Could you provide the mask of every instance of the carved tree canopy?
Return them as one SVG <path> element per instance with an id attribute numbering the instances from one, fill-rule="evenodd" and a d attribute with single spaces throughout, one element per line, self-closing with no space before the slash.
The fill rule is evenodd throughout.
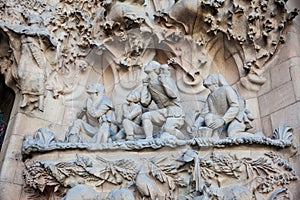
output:
<path id="1" fill-rule="evenodd" d="M 20 107 L 28 110 L 37 109 L 45 111 L 44 99 L 54 102 L 52 108 L 59 104 L 57 114 L 49 117 L 48 113 L 34 112 L 29 118 L 52 123 L 64 131 L 70 121 L 74 120 L 67 133 L 64 141 L 58 139 L 58 134 L 49 128 L 40 128 L 35 134 L 24 138 L 22 153 L 25 162 L 24 177 L 27 186 L 35 190 L 32 199 L 57 199 L 65 195 L 64 199 L 77 194 L 81 188 L 89 190 L 93 200 L 102 195 L 98 191 L 108 192 L 107 198 L 112 199 L 127 194 L 129 199 L 233 199 L 237 196 L 253 199 L 292 198 L 286 186 L 298 179 L 291 165 L 277 153 L 265 151 L 264 145 L 269 146 L 267 150 L 291 147 L 293 130 L 286 126 L 277 129 L 271 138 L 245 132 L 254 118 L 246 108 L 245 102 L 235 91 L 234 86 L 241 86 L 248 91 L 258 91 L 266 80 L 263 76 L 266 64 L 277 52 L 284 41 L 287 29 L 299 11 L 288 11 L 285 0 L 120 0 L 7 0 L 0 2 L 0 69 L 5 78 L 6 84 L 22 96 Z M 219 115 L 211 124 L 205 119 L 216 112 L 208 112 L 203 116 L 206 126 L 202 134 L 200 129 L 184 135 L 189 126 L 188 119 L 196 116 L 187 112 L 185 106 L 194 112 L 204 105 L 207 94 L 203 82 L 210 74 L 222 74 L 226 78 L 226 72 L 233 72 L 229 83 L 218 87 L 225 91 L 213 98 L 224 100 L 222 105 L 215 104 L 209 107 L 220 107 L 224 110 L 235 110 L 229 119 Z M 239 121 L 243 126 L 241 132 L 244 137 L 209 138 L 206 127 L 215 130 L 227 129 L 232 121 Z M 239 155 L 230 155 L 229 151 L 252 145 L 257 149 L 258 155 L 247 149 Z M 74 114 L 79 107 L 83 109 L 79 116 L 65 117 L 69 108 Z M 214 153 L 222 148 L 227 148 L 228 153 Z M 62 121 L 51 119 L 62 113 Z M 125 97 L 128 93 L 133 95 L 132 99 Z M 84 89 L 90 84 L 96 87 Z M 157 64 L 156 68 L 146 63 Z M 126 118 L 126 123 L 118 118 Z M 230 107 L 227 102 L 236 104 Z"/>
<path id="2" fill-rule="evenodd" d="M 112 66 L 115 80 L 119 80 L 121 75 L 133 69 L 137 66 L 141 67 L 156 54 L 157 59 L 168 63 L 180 71 L 182 75 L 177 72 L 178 86 L 182 92 L 193 93 L 202 91 L 201 80 L 212 72 L 220 72 L 229 66 L 216 66 L 229 58 L 233 59 L 240 77 L 239 82 L 249 90 L 257 90 L 266 81 L 262 74 L 265 64 L 274 54 L 284 40 L 284 31 L 298 13 L 296 9 L 290 12 L 286 11 L 286 1 L 278 0 L 263 1 L 255 0 L 248 1 L 238 0 L 229 1 L 221 0 L 203 0 L 159 1 L 155 0 L 147 1 L 140 0 L 114 1 L 61 0 L 56 4 L 39 1 L 30 0 L 26 1 L 7 1 L 1 6 L 0 15 L 1 39 L 1 72 L 6 75 L 6 82 L 13 88 L 12 82 L 16 80 L 16 85 L 28 96 L 44 94 L 43 90 L 37 91 L 33 88 L 24 88 L 23 78 L 28 79 L 24 73 L 23 65 L 22 54 L 29 55 L 21 44 L 29 40 L 35 47 L 30 48 L 33 55 L 32 62 L 36 62 L 38 72 L 42 77 L 38 81 L 45 84 L 45 88 L 53 92 L 55 96 L 69 92 L 67 84 L 60 80 L 53 81 L 57 75 L 68 78 L 76 71 L 84 71 L 86 68 L 77 62 L 84 59 L 98 71 L 104 71 L 108 66 Z M 125 84 L 123 79 L 119 81 L 125 87 L 135 87 L 136 85 Z M 24 41 L 23 37 L 28 37 Z"/>

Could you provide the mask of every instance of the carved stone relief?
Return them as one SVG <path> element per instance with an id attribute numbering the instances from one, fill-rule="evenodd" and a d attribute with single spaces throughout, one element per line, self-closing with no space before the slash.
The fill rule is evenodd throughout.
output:
<path id="1" fill-rule="evenodd" d="M 214 72 L 225 73 L 225 66 L 221 63 L 229 58 L 239 74 L 239 83 L 250 90 L 258 90 L 265 80 L 262 76 L 264 65 L 272 56 L 284 40 L 284 29 L 297 14 L 298 10 L 287 13 L 284 3 L 276 1 L 253 1 L 246 3 L 242 1 L 184 1 L 164 3 L 153 2 L 154 7 L 147 1 L 95 1 L 90 2 L 82 1 L 62 1 L 54 6 L 50 4 L 33 1 L 27 3 L 8 1 L 1 11 L 2 19 L 0 25 L 6 44 L 1 44 L 8 50 L 1 53 L 2 62 L 7 63 L 1 68 L 7 75 L 7 83 L 15 81 L 23 96 L 20 107 L 37 107 L 42 111 L 46 89 L 53 91 L 53 96 L 74 92 L 77 83 L 66 84 L 64 79 L 72 79 L 72 75 L 81 71 L 90 70 L 80 64 L 77 68 L 79 60 L 84 60 L 90 64 L 93 69 L 99 72 L 100 77 L 107 67 L 112 67 L 116 87 L 121 86 L 123 92 L 127 93 L 132 89 L 138 86 L 143 77 L 143 66 L 156 56 L 158 61 L 169 64 L 176 69 L 176 81 L 180 91 L 189 94 L 197 94 L 204 90 L 202 83 L 203 78 Z M 27 78 L 27 74 L 33 70 L 37 73 L 33 81 Z M 147 7 L 147 12 L 140 11 L 142 7 Z M 219 54 L 224 51 L 223 59 Z M 32 11 L 31 6 L 36 7 Z"/>
<path id="2" fill-rule="evenodd" d="M 59 100 L 56 108 L 61 120 L 54 121 L 60 130 L 56 132 L 42 126 L 35 133 L 24 137 L 22 154 L 25 165 L 24 178 L 27 192 L 32 199 L 146 199 L 194 199 L 293 199 L 289 187 L 298 179 L 292 165 L 275 150 L 282 149 L 290 152 L 293 147 L 293 128 L 282 126 L 275 130 L 271 138 L 261 131 L 251 131 L 254 117 L 237 88 L 242 87 L 247 91 L 258 91 L 266 79 L 262 76 L 266 65 L 284 41 L 285 32 L 299 10 L 287 11 L 286 1 L 270 0 L 259 1 L 227 0 L 185 0 L 175 1 L 143 0 L 98 0 L 20 1 L 8 1 L 0 9 L 0 68 L 6 82 L 20 97 L 19 107 L 21 112 L 54 123 L 52 118 L 48 116 L 49 101 Z M 244 151 L 244 147 L 257 150 L 257 155 Z M 237 149 L 237 154 L 229 153 Z"/>
<path id="3" fill-rule="evenodd" d="M 126 196 L 130 199 L 195 199 L 199 198 L 206 199 L 276 199 L 284 196 L 288 198 L 293 199 L 292 195 L 287 188 L 290 183 L 297 180 L 297 176 L 288 162 L 281 157 L 278 153 L 271 152 L 267 152 L 263 155 L 254 159 L 247 157 L 239 157 L 233 154 L 210 153 L 188 149 L 180 148 L 181 154 L 174 151 L 152 157 L 146 157 L 141 160 L 133 153 L 129 159 L 106 160 L 97 153 L 90 156 L 76 154 L 76 159 L 59 162 L 47 161 L 29 161 L 25 163 L 26 168 L 24 175 L 27 184 L 41 192 L 44 192 L 46 188 L 51 188 L 56 195 L 61 196 L 66 196 L 62 199 L 69 199 L 73 195 L 85 195 L 102 196 L 94 199 L 116 199 L 118 194 Z M 120 190 L 114 189 L 109 192 L 99 192 L 106 185 L 111 185 L 110 188 L 123 188 Z M 79 188 L 86 188 L 92 192 L 88 193 Z M 73 187 L 66 193 L 66 188 Z M 228 186 L 228 179 L 230 179 L 230 183 Z"/>

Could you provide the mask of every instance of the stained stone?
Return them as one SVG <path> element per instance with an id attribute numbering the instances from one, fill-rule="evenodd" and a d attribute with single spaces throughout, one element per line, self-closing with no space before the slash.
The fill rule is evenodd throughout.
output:
<path id="1" fill-rule="evenodd" d="M 0 158 L 0 200 L 51 199 L 73 200 L 77 199 L 96 200 L 142 200 L 253 199 L 300 199 L 298 190 L 299 165 L 297 151 L 299 147 L 299 67 L 296 61 L 299 56 L 299 33 L 298 24 L 299 20 L 296 0 L 254 0 L 250 1 L 236 0 L 182 0 L 178 1 L 156 0 L 118 0 L 110 1 L 84 0 L 18 1 L 8 0 L 0 4 L 0 61 L 1 85 L 5 84 L 15 92 L 15 100 L 10 98 L 0 103 L 2 107 L 8 100 L 6 111 L 12 109 Z M 10 113 L 5 113 L 7 120 Z"/>

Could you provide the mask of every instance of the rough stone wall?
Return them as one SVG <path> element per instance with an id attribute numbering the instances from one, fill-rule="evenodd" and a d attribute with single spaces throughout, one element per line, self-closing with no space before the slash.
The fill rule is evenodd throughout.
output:
<path id="1" fill-rule="evenodd" d="M 295 164 L 296 171 L 300 172 L 300 167 L 299 163 L 300 159 L 300 150 L 299 152 L 300 144 L 300 44 L 300 18 L 296 17 L 292 27 L 287 30 L 286 42 L 279 51 L 277 56 L 272 59 L 268 64 L 265 74 L 267 80 L 258 93 L 258 100 L 261 117 L 261 122 L 264 133 L 272 133 L 276 127 L 279 127 L 282 123 L 294 128 L 294 143 L 297 150 L 296 156 L 291 159 L 291 163 Z M 300 6 L 300 2 L 295 0 L 288 3 L 288 7 L 293 6 L 299 8 Z M 295 197 L 300 197 L 300 191 L 295 188 Z"/>

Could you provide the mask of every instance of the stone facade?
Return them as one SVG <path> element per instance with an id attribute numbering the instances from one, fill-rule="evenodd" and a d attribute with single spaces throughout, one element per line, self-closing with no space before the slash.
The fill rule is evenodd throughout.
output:
<path id="1" fill-rule="evenodd" d="M 0 67 L 5 84 L 15 92 L 15 100 L 11 95 L 4 98 L 14 101 L 0 158 L 0 198 L 4 200 L 43 199 L 241 199 L 300 199 L 300 194 L 298 190 L 300 171 L 299 157 L 300 139 L 300 72 L 299 3 L 295 0 L 283 1 L 279 0 L 253 1 L 204 0 L 160 1 L 155 0 L 101 1 L 87 1 L 83 0 L 15 1 L 0 2 Z"/>

